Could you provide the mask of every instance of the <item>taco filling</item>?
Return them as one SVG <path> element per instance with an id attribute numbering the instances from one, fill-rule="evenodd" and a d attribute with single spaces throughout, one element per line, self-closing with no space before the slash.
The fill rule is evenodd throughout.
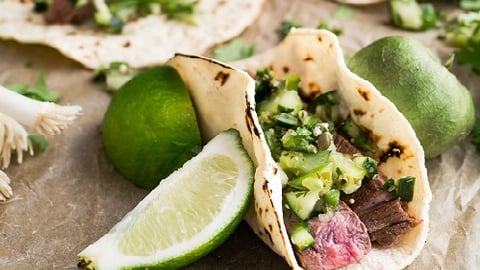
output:
<path id="1" fill-rule="evenodd" d="M 256 93 L 257 111 L 264 134 L 272 155 L 283 175 L 283 217 L 289 237 L 300 265 L 308 269 L 334 269 L 360 261 L 373 247 L 384 249 L 394 246 L 409 232 L 422 221 L 407 214 L 407 203 L 413 199 L 415 176 L 406 176 L 396 179 L 390 178 L 377 170 L 377 164 L 382 157 L 378 158 L 378 149 L 365 130 L 354 122 L 347 111 L 342 111 L 339 99 L 335 90 L 314 96 L 305 96 L 299 84 L 301 78 L 293 74 L 288 75 L 282 80 L 275 80 L 275 73 L 270 69 L 263 69 L 256 72 Z"/>
<path id="2" fill-rule="evenodd" d="M 47 24 L 65 24 L 84 25 L 88 23 L 93 23 L 98 27 L 110 33 L 121 33 L 124 25 L 136 19 L 150 15 L 155 15 L 164 14 L 169 18 L 178 20 L 189 23 L 193 22 L 196 9 L 196 2 L 188 0 L 165 1 L 161 0 L 145 0 L 139 1 L 119 0 L 36 0 L 34 2 L 33 11 L 44 15 L 44 19 Z"/>

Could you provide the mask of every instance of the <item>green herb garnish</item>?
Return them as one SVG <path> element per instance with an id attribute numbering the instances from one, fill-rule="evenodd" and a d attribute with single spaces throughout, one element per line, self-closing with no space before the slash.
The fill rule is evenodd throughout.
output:
<path id="1" fill-rule="evenodd" d="M 58 100 L 59 94 L 49 89 L 46 83 L 45 79 L 45 75 L 42 70 L 39 75 L 35 84 L 31 87 L 27 84 L 22 83 L 5 85 L 5 87 L 13 91 L 18 93 L 36 100 L 54 102 Z"/>
<path id="2" fill-rule="evenodd" d="M 246 42 L 238 38 L 226 44 L 219 46 L 215 48 L 213 54 L 213 58 L 218 59 L 216 60 L 227 62 L 247 58 L 253 55 L 255 49 L 255 45 Z"/>

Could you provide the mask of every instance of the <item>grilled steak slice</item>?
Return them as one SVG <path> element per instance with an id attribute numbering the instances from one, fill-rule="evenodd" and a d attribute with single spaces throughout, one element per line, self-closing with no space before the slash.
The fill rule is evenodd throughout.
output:
<path id="1" fill-rule="evenodd" d="M 373 233 L 381 230 L 388 226 L 404 222 L 408 222 L 411 218 L 406 211 L 404 211 L 399 200 L 393 200 L 391 201 L 384 202 L 372 208 L 367 209 L 363 211 L 357 212 L 357 214 L 363 222 L 368 229 L 369 233 Z"/>
<path id="2" fill-rule="evenodd" d="M 336 211 L 332 213 L 324 214 L 313 218 L 308 221 L 308 225 L 310 232 L 314 237 L 316 241 L 313 246 L 303 251 L 297 251 L 297 256 L 302 266 L 306 269 L 325 269 L 323 270 L 333 269 L 351 264 L 359 260 L 371 250 L 371 242 L 366 228 L 355 213 L 344 203 L 340 202 Z"/>
<path id="3" fill-rule="evenodd" d="M 372 179 L 364 179 L 361 188 L 355 192 L 349 195 L 343 195 L 342 200 L 348 203 L 349 207 L 356 213 L 375 206 L 381 203 L 392 200 L 394 199 L 393 195 L 389 192 L 383 189 L 383 185 L 387 180 L 385 176 L 380 174 L 376 174 Z"/>
<path id="4" fill-rule="evenodd" d="M 393 245 L 399 241 L 402 237 L 418 224 L 422 222 L 416 219 L 411 218 L 406 221 L 388 226 L 382 229 L 372 233 L 370 233 L 371 241 L 378 244 L 382 248 L 387 248 Z"/>
<path id="5" fill-rule="evenodd" d="M 382 248 L 387 248 L 395 244 L 407 233 L 414 227 L 422 222 L 410 216 L 406 211 L 406 204 L 402 204 L 398 199 L 395 199 L 391 193 L 383 189 L 383 185 L 387 179 L 384 175 L 379 174 L 372 179 L 364 179 L 362 186 L 359 190 L 350 195 L 345 195 L 341 198 L 346 201 L 354 212 L 356 213 L 367 228 L 372 242 Z"/>
<path id="6" fill-rule="evenodd" d="M 334 133 L 334 145 L 335 145 L 338 152 L 349 154 L 357 154 L 362 152 L 356 147 L 348 140 L 344 137 L 343 136 L 338 134 L 339 133 Z"/>

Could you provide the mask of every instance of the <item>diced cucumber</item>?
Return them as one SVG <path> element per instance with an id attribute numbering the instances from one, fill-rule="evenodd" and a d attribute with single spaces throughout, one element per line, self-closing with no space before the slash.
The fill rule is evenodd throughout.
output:
<path id="1" fill-rule="evenodd" d="M 414 0 L 389 0 L 388 3 L 389 9 L 391 16 L 391 20 L 394 25 L 404 29 L 413 30 L 420 30 L 423 24 L 422 19 L 422 12 L 420 7 L 418 3 Z"/>
<path id="2" fill-rule="evenodd" d="M 437 15 L 435 10 L 432 4 L 426 3 L 419 4 L 416 0 L 389 0 L 388 3 L 389 11 L 392 24 L 400 28 L 408 30 L 413 30 L 415 31 L 424 30 L 436 27 L 437 21 Z"/>
<path id="3" fill-rule="evenodd" d="M 293 244 L 301 251 L 303 251 L 315 244 L 315 240 L 313 236 L 310 233 L 308 228 L 308 224 L 301 222 L 293 228 L 293 229 L 290 233 L 290 239 Z"/>
<path id="4" fill-rule="evenodd" d="M 334 186 L 338 189 L 348 194 L 355 192 L 362 185 L 362 181 L 366 174 L 366 169 L 362 166 L 357 164 L 351 159 L 346 156 L 342 153 L 336 152 L 331 153 L 331 159 L 333 162 L 335 167 L 334 171 L 336 175 L 334 175 Z"/>
<path id="5" fill-rule="evenodd" d="M 303 103 L 297 91 L 293 91 L 282 89 L 273 93 L 268 99 L 264 100 L 259 103 L 257 108 L 259 114 L 266 112 L 271 112 L 272 114 L 276 114 L 280 112 L 287 112 L 291 113 L 295 116 L 303 107 Z"/>
<path id="6" fill-rule="evenodd" d="M 288 174 L 292 176 L 298 176 L 306 173 L 316 168 L 321 167 L 325 165 L 329 162 L 330 151 L 323 151 L 316 153 L 305 153 L 294 151 L 283 151 L 279 158 L 279 163 L 282 169 Z"/>
<path id="7" fill-rule="evenodd" d="M 315 206 L 318 200 L 319 200 L 319 196 L 318 192 L 296 191 L 292 191 L 284 193 L 284 198 L 288 208 L 296 215 L 302 220 L 306 220 L 310 218 L 314 212 Z"/>
<path id="8" fill-rule="evenodd" d="M 288 183 L 288 185 L 300 190 L 306 190 L 318 192 L 322 194 L 331 189 L 333 182 L 333 164 L 329 163 L 314 169 L 309 172 L 291 180 Z"/>

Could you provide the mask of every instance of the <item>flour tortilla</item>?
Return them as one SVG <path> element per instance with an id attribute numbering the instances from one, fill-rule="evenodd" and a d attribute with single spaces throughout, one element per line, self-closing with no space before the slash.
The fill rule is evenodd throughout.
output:
<path id="1" fill-rule="evenodd" d="M 198 1 L 199 14 L 195 26 L 173 20 L 169 20 L 163 15 L 151 15 L 127 24 L 121 35 L 109 34 L 92 26 L 56 25 L 45 25 L 42 15 L 33 13 L 33 0 L 0 0 L 0 38 L 11 39 L 24 43 L 32 43 L 43 44 L 55 48 L 66 56 L 79 62 L 87 68 L 94 69 L 105 66 L 114 61 L 125 61 L 135 68 L 139 68 L 161 64 L 173 56 L 176 51 L 191 54 L 201 54 L 213 46 L 222 43 L 239 35 L 257 19 L 265 0 L 204 0 Z"/>
<path id="2" fill-rule="evenodd" d="M 295 29 L 277 47 L 249 59 L 227 65 L 205 58 L 183 55 L 177 55 L 167 63 L 177 69 L 189 89 L 199 120 L 202 136 L 207 141 L 223 130 L 233 127 L 240 131 L 246 148 L 256 165 L 254 192 L 254 202 L 247 213 L 246 220 L 258 236 L 294 269 L 301 269 L 296 259 L 283 221 L 281 177 L 277 166 L 270 153 L 256 115 L 254 97 L 255 85 L 249 74 L 236 68 L 252 72 L 265 67 L 271 67 L 280 79 L 287 74 L 298 74 L 301 79 L 301 86 L 307 95 L 316 95 L 336 89 L 341 97 L 342 108 L 350 113 L 356 122 L 370 131 L 376 141 L 380 154 L 394 150 L 398 152 L 379 164 L 379 170 L 388 176 L 396 179 L 407 175 L 416 177 L 415 195 L 408 207 L 409 215 L 424 221 L 403 238 L 400 243 L 390 249 L 381 249 L 373 248 L 360 262 L 350 265 L 345 269 L 400 269 L 412 262 L 422 249 L 426 239 L 429 222 L 428 212 L 431 196 L 424 160 L 424 152 L 412 128 L 406 119 L 389 100 L 382 96 L 372 84 L 349 71 L 345 64 L 342 51 L 335 35 L 325 30 L 305 29 Z"/>

